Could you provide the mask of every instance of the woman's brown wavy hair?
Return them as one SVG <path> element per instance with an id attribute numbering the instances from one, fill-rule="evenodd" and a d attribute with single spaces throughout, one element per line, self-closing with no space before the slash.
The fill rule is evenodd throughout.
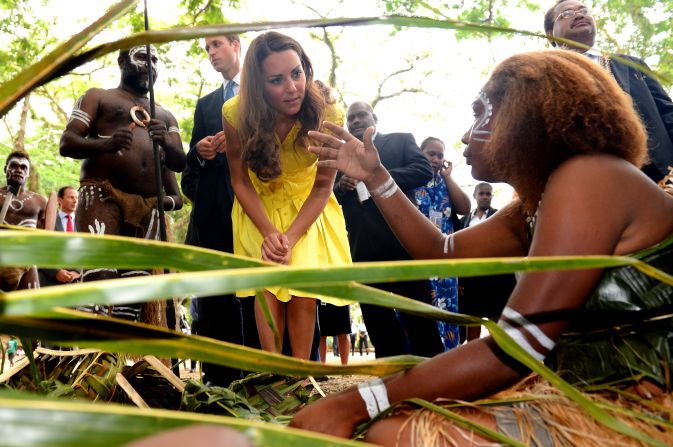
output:
<path id="1" fill-rule="evenodd" d="M 496 109 L 491 141 L 485 148 L 486 157 L 497 176 L 515 187 L 527 212 L 534 212 L 541 197 L 550 174 L 562 163 L 575 155 L 599 153 L 613 154 L 639 167 L 647 160 L 646 133 L 643 125 L 634 110 L 632 102 L 606 70 L 585 56 L 566 50 L 544 50 L 512 56 L 498 65 L 483 89 Z"/>
<path id="2" fill-rule="evenodd" d="M 242 146 L 242 157 L 246 164 L 261 180 L 266 181 L 276 178 L 281 174 L 280 155 L 280 147 L 276 144 L 275 133 L 277 113 L 266 100 L 263 87 L 265 82 L 261 63 L 272 53 L 293 50 L 299 57 L 306 79 L 305 96 L 297 118 L 302 125 L 295 141 L 304 144 L 308 131 L 318 129 L 323 119 L 325 102 L 313 80 L 314 73 L 310 60 L 299 43 L 290 37 L 277 32 L 267 32 L 254 39 L 246 54 L 242 68 L 239 110 L 239 135 Z"/>

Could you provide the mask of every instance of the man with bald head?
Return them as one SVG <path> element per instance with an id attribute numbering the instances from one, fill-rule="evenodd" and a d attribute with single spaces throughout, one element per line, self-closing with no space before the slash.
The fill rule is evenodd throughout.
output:
<path id="1" fill-rule="evenodd" d="M 363 183 L 344 175 L 338 174 L 334 189 L 337 198 L 342 206 L 347 228 L 353 262 L 375 261 L 406 260 L 412 259 L 391 231 Z M 377 358 L 406 354 L 411 354 L 430 357 L 444 351 L 437 325 L 432 321 L 386 308 L 371 305 L 361 304 L 364 321 Z M 400 189 L 411 199 L 416 188 L 427 184 L 433 175 L 431 166 L 418 147 L 413 136 L 408 133 L 397 133 L 385 134 L 375 131 L 373 141 L 383 164 L 389 171 Z M 362 141 L 367 128 L 377 126 L 378 119 L 371 106 L 364 102 L 354 102 L 347 110 L 347 131 Z M 431 304 L 429 280 L 374 284 L 370 286 Z"/>
<path id="2" fill-rule="evenodd" d="M 109 234 L 158 240 L 159 222 L 157 204 L 157 190 L 153 143 L 158 143 L 165 166 L 161 168 L 165 192 L 162 205 L 166 211 L 178 210 L 183 205 L 175 174 L 183 169 L 185 162 L 177 121 L 168 110 L 156 103 L 156 117 L 150 120 L 149 87 L 149 74 L 151 69 L 153 83 L 157 77 L 158 54 L 154 47 L 150 47 L 150 55 L 144 45 L 120 51 L 117 61 L 120 69 L 121 79 L 119 86 L 111 89 L 91 88 L 77 101 L 60 142 L 61 155 L 81 160 L 79 199 L 76 215 L 76 225 L 79 231 L 95 234 Z M 82 281 L 149 275 L 146 271 L 118 271 L 109 267 L 84 271 Z M 139 317 L 140 305 L 93 308 L 98 312 L 133 320 Z"/>
<path id="3" fill-rule="evenodd" d="M 648 152 L 650 163 L 641 168 L 653 181 L 659 181 L 669 173 L 668 167 L 673 165 L 673 102 L 657 80 L 639 70 L 592 50 L 566 43 L 561 44 L 551 41 L 552 45 L 583 53 L 607 70 L 625 92 L 631 96 L 635 108 L 646 126 L 648 134 Z M 592 48 L 596 37 L 596 24 L 589 8 L 582 2 L 575 0 L 559 0 L 545 13 L 544 24 L 545 33 L 549 36 L 566 39 Z M 643 60 L 629 56 L 618 55 L 641 66 L 648 67 Z"/>

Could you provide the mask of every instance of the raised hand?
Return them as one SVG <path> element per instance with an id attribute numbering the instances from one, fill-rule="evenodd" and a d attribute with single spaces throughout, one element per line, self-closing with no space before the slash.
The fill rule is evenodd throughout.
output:
<path id="1" fill-rule="evenodd" d="M 440 171 L 440 175 L 443 177 L 447 177 L 451 175 L 453 167 L 452 162 L 447 160 L 445 160 L 442 167 Z"/>
<path id="2" fill-rule="evenodd" d="M 334 135 L 330 135 L 317 131 L 310 131 L 308 136 L 321 145 L 310 146 L 309 150 L 319 156 L 318 166 L 337 169 L 350 177 L 360 180 L 366 180 L 381 164 L 379 156 L 372 140 L 374 128 L 370 127 L 365 131 L 363 143 L 340 126 L 330 122 L 325 122 L 323 127 Z"/>

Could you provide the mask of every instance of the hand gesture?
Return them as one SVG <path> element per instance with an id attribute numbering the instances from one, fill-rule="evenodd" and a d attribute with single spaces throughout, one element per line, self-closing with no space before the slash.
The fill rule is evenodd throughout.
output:
<path id="1" fill-rule="evenodd" d="M 310 146 L 309 150 L 319 156 L 318 166 L 337 169 L 350 177 L 360 180 L 366 180 L 381 164 L 378 153 L 372 141 L 373 127 L 368 128 L 364 135 L 364 144 L 344 129 L 331 122 L 324 122 L 324 128 L 334 134 L 330 135 L 317 131 L 309 131 L 309 137 L 322 144 L 321 146 Z"/>
<path id="2" fill-rule="evenodd" d="M 289 264 L 291 251 L 289 240 L 285 235 L 279 232 L 275 232 L 266 236 L 263 241 L 261 249 L 262 255 L 262 260 L 270 261 L 287 265 Z"/>
<path id="3" fill-rule="evenodd" d="M 207 136 L 199 141 L 196 145 L 196 150 L 200 158 L 204 160 L 213 160 L 217 154 L 226 152 L 226 138 L 223 130 L 212 136 Z"/>

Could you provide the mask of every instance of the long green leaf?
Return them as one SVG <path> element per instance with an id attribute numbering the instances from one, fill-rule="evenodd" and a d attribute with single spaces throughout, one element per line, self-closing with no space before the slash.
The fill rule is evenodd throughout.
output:
<path id="1" fill-rule="evenodd" d="M 545 39 L 550 38 L 542 33 L 480 23 L 466 22 L 447 18 L 440 20 L 424 17 L 415 17 L 396 15 L 389 16 L 346 18 L 336 18 L 305 20 L 256 22 L 239 24 L 231 24 L 211 25 L 195 27 L 179 27 L 163 30 L 156 30 L 137 33 L 122 39 L 95 47 L 64 61 L 47 76 L 39 78 L 29 89 L 24 91 L 21 96 L 32 89 L 67 73 L 75 68 L 104 55 L 117 50 L 147 43 L 164 43 L 173 41 L 188 40 L 225 34 L 299 27 L 312 28 L 376 25 L 441 29 L 457 29 L 485 33 L 508 34 L 514 34 Z M 652 76 L 657 77 L 651 70 L 615 55 L 615 59 L 632 66 Z M 570 43 L 564 38 L 551 38 L 560 43 Z"/>
<path id="2" fill-rule="evenodd" d="M 25 447 L 32 446 L 46 447 L 67 446 L 121 446 L 134 440 L 174 428 L 195 424 L 211 424 L 230 428 L 241 432 L 256 446 L 286 445 L 296 447 L 353 447 L 371 445 L 271 424 L 229 417 L 154 409 L 143 409 L 112 404 L 98 404 L 60 400 L 38 399 L 27 395 L 27 393 L 0 392 L 0 444 L 7 446 Z"/>
<path id="3" fill-rule="evenodd" d="M 387 375 L 407 369 L 420 362 L 422 358 L 411 356 L 403 356 L 349 365 L 331 365 L 308 361 L 262 351 L 205 337 L 185 335 L 161 328 L 99 316 L 67 309 L 55 309 L 52 318 L 16 318 L 0 317 L 0 332 L 32 337 L 43 340 L 49 340 L 58 344 L 100 349 L 111 352 L 121 352 L 140 355 L 152 354 L 168 358 L 192 358 L 206 362 L 239 368 L 244 370 L 303 376 L 321 376 L 331 374 L 346 374 Z"/>
<path id="4" fill-rule="evenodd" d="M 29 92 L 53 78 L 63 66 L 73 59 L 73 55 L 78 51 L 97 34 L 118 18 L 125 14 L 136 4 L 138 0 L 121 0 L 99 19 L 32 65 L 4 84 L 0 85 L 0 116 L 4 115 L 15 103 Z"/>

